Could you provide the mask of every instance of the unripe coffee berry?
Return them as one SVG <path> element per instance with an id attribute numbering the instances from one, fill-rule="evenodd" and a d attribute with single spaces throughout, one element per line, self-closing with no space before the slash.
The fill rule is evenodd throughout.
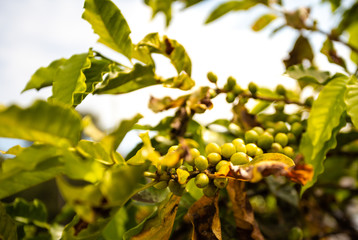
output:
<path id="1" fill-rule="evenodd" d="M 234 94 L 235 93 L 229 92 L 227 92 L 226 99 L 227 102 L 230 103 L 234 102 L 236 97 Z"/>
<path id="2" fill-rule="evenodd" d="M 233 154 L 230 159 L 231 163 L 234 165 L 241 165 L 245 164 L 249 162 L 249 157 L 246 153 L 240 152 L 236 152 L 238 153 Z"/>
<path id="3" fill-rule="evenodd" d="M 237 152 L 241 152 L 246 153 L 246 147 L 243 141 L 242 142 L 240 141 L 235 141 L 236 139 L 231 142 L 234 144 L 236 151 Z M 241 138 L 240 140 L 242 140 Z"/>
<path id="4" fill-rule="evenodd" d="M 257 132 L 253 130 L 250 130 L 246 132 L 245 135 L 245 142 L 248 143 L 256 143 L 256 140 L 257 142 L 259 136 Z"/>
<path id="5" fill-rule="evenodd" d="M 250 143 L 246 145 L 247 152 L 247 156 L 248 155 L 252 157 L 256 156 L 257 150 L 257 145 L 252 143 Z"/>
<path id="6" fill-rule="evenodd" d="M 221 160 L 215 167 L 217 172 L 218 171 L 219 171 L 221 167 L 225 165 L 229 164 L 231 163 L 225 160 Z"/>
<path id="7" fill-rule="evenodd" d="M 283 121 L 280 121 L 276 123 L 274 127 L 275 131 L 275 133 L 287 133 L 288 131 L 288 129 L 286 125 Z"/>
<path id="8" fill-rule="evenodd" d="M 199 173 L 195 178 L 195 183 L 198 188 L 202 188 L 206 187 L 209 183 L 209 177 L 204 173 Z"/>
<path id="9" fill-rule="evenodd" d="M 166 181 L 160 181 L 153 186 L 153 187 L 157 189 L 161 189 L 159 190 L 164 189 L 167 187 L 168 187 L 168 182 Z"/>
<path id="10" fill-rule="evenodd" d="M 282 151 L 284 155 L 286 155 L 288 157 L 293 158 L 295 155 L 293 148 L 289 146 L 285 146 L 287 147 L 284 147 Z"/>
<path id="11" fill-rule="evenodd" d="M 284 95 L 286 94 L 286 90 L 284 86 L 280 84 L 278 85 L 277 86 L 275 90 L 277 94 L 285 96 Z"/>
<path id="12" fill-rule="evenodd" d="M 174 194 L 180 196 L 184 193 L 185 189 L 185 186 L 180 184 L 176 181 L 173 179 L 171 179 L 168 184 L 170 191 Z"/>
<path id="13" fill-rule="evenodd" d="M 214 152 L 215 153 L 221 154 L 221 149 L 219 145 L 215 143 L 210 143 L 206 145 L 205 151 L 206 155 L 207 155 Z"/>
<path id="14" fill-rule="evenodd" d="M 211 197 L 215 196 L 217 189 L 217 187 L 213 184 L 209 184 L 208 186 L 203 189 L 203 194 L 207 197 Z"/>
<path id="15" fill-rule="evenodd" d="M 302 124 L 298 122 L 294 122 L 291 126 L 291 132 L 297 137 L 298 137 L 302 134 L 303 130 L 303 128 Z"/>
<path id="16" fill-rule="evenodd" d="M 257 85 L 255 83 L 251 82 L 250 82 L 248 86 L 249 91 L 254 95 L 255 95 L 258 89 Z"/>
<path id="17" fill-rule="evenodd" d="M 257 145 L 261 148 L 265 150 L 266 150 L 270 149 L 273 142 L 274 142 L 274 138 L 273 137 L 270 133 L 266 132 L 263 133 L 263 134 L 258 137 Z"/>
<path id="18" fill-rule="evenodd" d="M 221 153 L 224 158 L 228 159 L 236 152 L 236 148 L 235 148 L 234 144 L 230 143 L 226 143 L 221 146 Z"/>
<path id="19" fill-rule="evenodd" d="M 207 169 L 209 165 L 208 162 L 207 158 L 204 156 L 201 155 L 195 158 L 195 166 L 199 171 L 203 171 Z"/>
<path id="20" fill-rule="evenodd" d="M 189 165 L 194 166 L 195 164 L 195 158 L 199 156 L 200 156 L 200 154 L 199 150 L 195 148 L 191 148 L 189 151 L 190 156 L 186 158 L 186 161 Z"/>
<path id="21" fill-rule="evenodd" d="M 222 159 L 220 154 L 216 153 L 209 153 L 211 154 L 207 155 L 207 159 L 210 165 L 214 166 L 222 160 L 220 159 Z"/>
<path id="22" fill-rule="evenodd" d="M 279 133 L 277 134 L 276 134 L 275 138 L 275 142 L 279 143 L 282 147 L 285 147 L 288 143 L 288 138 L 286 134 L 284 133 Z"/>
<path id="23" fill-rule="evenodd" d="M 280 153 L 282 152 L 282 146 L 278 143 L 274 142 L 272 145 L 270 150 L 269 151 L 269 152 Z"/>

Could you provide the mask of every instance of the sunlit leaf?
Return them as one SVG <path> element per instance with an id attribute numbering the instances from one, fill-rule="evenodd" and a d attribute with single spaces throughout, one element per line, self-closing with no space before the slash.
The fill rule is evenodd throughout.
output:
<path id="1" fill-rule="evenodd" d="M 158 166 L 161 164 L 158 162 L 160 157 L 159 153 L 155 152 L 153 147 L 152 146 L 150 138 L 148 132 L 144 132 L 146 133 L 142 133 L 139 135 L 143 142 L 143 144 L 141 148 L 137 150 L 135 155 L 128 160 L 127 161 L 128 164 L 133 165 L 141 165 L 145 163 L 148 160 L 152 161 L 152 165 Z"/>
<path id="2" fill-rule="evenodd" d="M 232 11 L 246 10 L 249 9 L 259 3 L 259 1 L 247 0 L 243 0 L 239 1 L 231 1 L 225 2 L 219 5 L 212 11 L 208 17 L 205 22 L 206 24 L 211 22 L 219 18 Z"/>
<path id="3" fill-rule="evenodd" d="M 195 82 L 186 72 L 182 71 L 179 75 L 172 78 L 167 79 L 163 82 L 165 87 L 176 88 L 178 88 L 182 90 L 190 90 L 195 84 Z"/>
<path id="4" fill-rule="evenodd" d="M 358 128 L 358 82 L 356 78 L 352 76 L 350 81 L 348 85 L 347 84 L 347 89 L 345 97 L 345 102 L 347 106 L 347 112 L 349 116 L 350 116 L 355 127 Z"/>
<path id="5" fill-rule="evenodd" d="M 93 92 L 96 94 L 121 94 L 131 92 L 143 88 L 161 83 L 157 76 L 155 75 L 153 66 L 149 65 L 148 66 L 144 66 L 138 63 L 129 71 L 120 72 L 117 77 L 108 79 L 104 81 L 102 85 Z"/>
<path id="6" fill-rule="evenodd" d="M 190 221 L 193 227 L 192 240 L 209 239 L 213 239 L 222 240 L 221 228 L 221 224 L 219 216 L 219 212 L 218 201 L 219 197 L 217 194 L 215 197 L 211 198 L 203 196 L 191 206 L 185 218 L 188 221 Z"/>
<path id="7" fill-rule="evenodd" d="M 351 51 L 351 56 L 352 61 L 358 65 L 358 55 L 357 51 L 358 47 L 358 20 L 357 18 L 357 22 L 353 25 L 348 28 L 349 37 L 348 42 L 350 44 L 354 47 L 355 47 L 356 51 Z M 356 6 L 358 13 L 358 3 Z"/>
<path id="8" fill-rule="evenodd" d="M 176 0 L 145 0 L 145 3 L 152 8 L 152 18 L 153 18 L 160 12 L 161 12 L 165 15 L 166 21 L 166 26 L 169 26 L 172 16 L 172 11 L 171 7 L 172 3 Z"/>
<path id="9" fill-rule="evenodd" d="M 258 18 L 252 26 L 252 29 L 255 31 L 259 31 L 263 29 L 268 25 L 274 20 L 277 18 L 277 15 L 269 13 L 270 14 L 265 14 Z"/>
<path id="10" fill-rule="evenodd" d="M 81 119 L 79 114 L 72 109 L 66 108 L 62 106 L 48 103 L 43 101 L 36 101 L 33 105 L 27 108 L 23 109 L 15 105 L 11 106 L 0 112 L 0 137 L 17 138 L 32 141 L 37 141 L 60 145 L 69 143 L 74 144 L 79 141 L 81 130 Z"/>
<path id="11" fill-rule="evenodd" d="M 314 56 L 314 54 L 311 45 L 308 40 L 307 38 L 302 35 L 300 35 L 297 39 L 294 45 L 292 50 L 290 51 L 289 56 L 288 58 L 284 60 L 284 63 L 287 69 L 290 66 L 302 63 L 305 59 L 311 62 L 312 63 Z"/>
<path id="12" fill-rule="evenodd" d="M 0 204 L 0 239 L 12 240 L 16 240 L 18 239 L 17 232 L 17 227 L 15 221 L 7 214 L 5 209 L 1 203 Z"/>
<path id="13" fill-rule="evenodd" d="M 62 178 L 58 177 L 56 180 L 58 186 L 61 194 L 68 204 L 73 207 L 73 208 L 80 218 L 84 220 L 89 223 L 93 223 L 98 217 L 95 208 L 101 208 L 102 204 L 103 197 L 98 187 L 94 185 L 78 186 L 72 186 Z"/>
<path id="14" fill-rule="evenodd" d="M 171 194 L 170 194 L 167 199 L 162 202 L 157 211 L 153 215 L 146 219 L 144 223 L 143 222 L 139 228 L 132 229 L 126 233 L 124 239 L 141 240 L 146 240 L 159 239 L 168 240 L 171 234 L 173 225 L 177 211 L 179 202 L 181 197 Z"/>
<path id="15" fill-rule="evenodd" d="M 346 106 L 344 101 L 344 97 L 349 79 L 347 76 L 341 75 L 336 75 L 323 89 L 320 93 L 317 99 L 312 106 L 311 113 L 308 119 L 306 133 L 304 133 L 300 146 L 300 152 L 302 152 L 305 158 L 305 162 L 314 165 L 314 174 L 313 178 L 303 189 L 303 191 L 311 186 L 316 182 L 318 175 L 323 172 L 323 162 L 325 158 L 325 155 L 329 149 L 333 148 L 336 144 L 336 140 L 335 138 L 337 133 L 344 124 L 345 120 L 342 123 L 342 119 L 345 114 Z"/>
<path id="16" fill-rule="evenodd" d="M 346 8 L 346 9 L 343 14 L 340 22 L 337 28 L 338 32 L 337 34 L 340 34 L 345 30 L 358 22 L 358 3 L 356 2 L 354 2 L 351 7 Z M 331 0 L 333 1 L 335 0 Z"/>
<path id="17" fill-rule="evenodd" d="M 108 153 L 111 153 L 116 150 L 124 138 L 125 136 L 133 127 L 138 121 L 138 120 L 142 118 L 142 115 L 138 114 L 129 120 L 123 120 L 118 127 L 118 128 L 108 135 L 104 137 L 101 141 L 102 146 L 106 149 Z"/>
<path id="18" fill-rule="evenodd" d="M 147 170 L 147 166 L 148 165 L 144 164 L 139 166 L 125 165 L 114 165 L 111 169 L 107 170 L 102 180 L 100 185 L 100 189 L 102 193 L 107 200 L 110 206 L 122 206 L 136 193 L 152 185 L 142 185 L 141 181 L 143 178 L 143 173 Z"/>
<path id="19" fill-rule="evenodd" d="M 299 81 L 304 83 L 306 86 L 308 83 L 319 84 L 323 84 L 328 80 L 330 76 L 329 72 L 324 71 L 320 71 L 314 67 L 305 68 L 302 64 L 297 64 L 299 65 L 295 65 L 288 67 L 285 73 L 288 76 Z"/>
<path id="20" fill-rule="evenodd" d="M 50 98 L 51 101 L 60 102 L 66 105 L 70 106 L 79 104 L 81 102 L 77 102 L 77 95 L 81 95 L 86 92 L 87 87 L 85 82 L 87 77 L 84 74 L 84 70 L 90 68 L 91 64 L 90 58 L 92 55 L 91 51 L 88 53 L 78 54 L 74 55 L 63 63 L 56 73 L 54 77 L 53 86 L 52 90 L 53 94 Z"/>
<path id="21" fill-rule="evenodd" d="M 86 0 L 84 6 L 85 10 L 82 17 L 90 23 L 95 33 L 99 34 L 99 42 L 115 50 L 129 58 L 131 58 L 132 42 L 129 36 L 130 34 L 130 29 L 126 21 L 121 12 L 113 2 L 109 0 Z"/>
<path id="22" fill-rule="evenodd" d="M 158 33 L 152 33 L 145 36 L 138 44 L 140 46 L 148 46 L 150 53 L 158 53 L 163 55 L 171 60 L 171 62 L 179 74 L 183 71 L 187 73 L 190 78 L 191 74 L 191 70 L 192 66 L 190 58 L 183 46 L 175 40 L 167 38 L 166 36 L 160 37 Z"/>
<path id="23" fill-rule="evenodd" d="M 22 92 L 26 91 L 30 89 L 35 89 L 39 90 L 44 87 L 52 85 L 57 71 L 66 61 L 66 59 L 62 58 L 52 62 L 46 67 L 42 67 L 37 70 L 32 76 L 30 80 Z"/>
<path id="24" fill-rule="evenodd" d="M 101 143 L 94 142 L 86 140 L 81 140 L 78 144 L 76 148 L 81 154 L 87 158 L 91 158 L 95 159 L 95 160 L 105 164 L 113 164 L 113 161 L 110 156 Z"/>
<path id="25" fill-rule="evenodd" d="M 236 230 L 238 235 L 243 238 L 250 239 L 259 240 L 263 240 L 264 238 L 261 233 L 257 223 L 254 217 L 254 213 L 250 203 L 247 198 L 247 194 L 245 190 L 245 183 L 237 181 L 230 179 L 227 188 L 226 187 L 229 197 L 230 201 L 232 204 L 232 209 L 236 225 Z"/>

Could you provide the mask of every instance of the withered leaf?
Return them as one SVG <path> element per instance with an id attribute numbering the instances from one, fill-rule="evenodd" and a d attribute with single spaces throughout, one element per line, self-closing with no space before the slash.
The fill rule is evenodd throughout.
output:
<path id="1" fill-rule="evenodd" d="M 237 233 L 240 239 L 245 240 L 252 240 L 250 239 L 259 240 L 265 240 L 261 233 L 259 227 L 255 220 L 253 210 L 247 197 L 245 189 L 245 183 L 241 181 L 236 181 L 232 179 L 229 179 L 229 183 L 227 187 L 227 191 L 232 205 L 233 214 L 235 219 Z"/>
<path id="2" fill-rule="evenodd" d="M 193 224 L 193 229 L 192 240 L 222 240 L 221 231 L 221 225 L 219 216 L 218 199 L 218 193 L 215 197 L 211 198 L 204 196 L 202 197 L 192 205 L 185 216 L 184 221 L 189 221 Z"/>

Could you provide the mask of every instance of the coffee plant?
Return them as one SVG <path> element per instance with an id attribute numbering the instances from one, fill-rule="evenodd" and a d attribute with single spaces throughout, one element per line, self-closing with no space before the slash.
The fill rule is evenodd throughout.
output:
<path id="1" fill-rule="evenodd" d="M 207 73 L 207 86 L 196 86 L 191 76 L 192 66 L 189 55 L 181 44 L 167 36 L 150 33 L 137 43 L 132 42 L 130 35 L 131 31 L 119 8 L 111 0 L 85 0 L 83 19 L 89 22 L 102 44 L 128 58 L 130 66 L 105 56 L 94 50 L 55 60 L 35 72 L 23 91 L 52 87 L 52 94 L 47 101 L 38 100 L 28 107 L 22 108 L 15 105 L 0 107 L 0 137 L 28 140 L 27 147 L 17 145 L 0 151 L 0 239 L 139 239 L 291 239 L 358 239 L 358 154 L 358 84 L 357 80 L 358 58 L 358 2 L 352 1 L 348 4 L 335 0 L 322 0 L 323 4 L 331 3 L 332 12 L 339 21 L 329 33 L 320 30 L 317 20 L 311 18 L 309 8 L 302 7 L 288 12 L 281 1 L 250 0 L 228 1 L 221 3 L 208 15 L 207 24 L 232 12 L 246 11 L 259 6 L 268 11 L 252 24 L 253 31 L 259 31 L 275 20 L 283 23 L 274 33 L 290 27 L 300 33 L 285 62 L 287 76 L 297 80 L 297 89 L 291 90 L 280 84 L 270 90 L 251 81 L 246 87 L 232 76 L 220 80 L 214 72 Z M 100 130 L 91 116 L 83 116 L 75 109 L 90 94 L 124 94 L 155 85 L 183 90 L 183 95 L 176 98 L 169 96 L 161 98 L 151 96 L 148 107 L 155 113 L 173 110 L 174 115 L 165 117 L 153 126 L 139 124 L 140 114 L 119 123 L 117 128 L 111 131 Z M 213 100 L 223 94 L 232 108 L 233 118 L 227 119 L 219 118 L 208 124 L 197 122 L 196 115 L 215 110 Z M 331 63 L 340 67 L 341 72 L 333 74 L 319 70 L 314 61 L 315 53 L 310 43 L 311 33 L 318 33 L 326 37 L 320 51 Z M 184 0 L 178 1 L 144 0 L 155 15 L 161 11 L 166 17 L 166 24 L 170 26 L 173 4 L 184 4 L 184 9 L 199 4 L 203 0 Z M 178 74 L 168 79 L 157 74 L 153 54 L 159 54 L 169 59 Z M 137 131 L 142 141 L 125 158 L 117 150 L 127 133 L 133 130 Z M 335 47 L 338 43 L 350 52 L 350 59 L 341 57 Z M 311 89 L 309 97 L 303 98 L 302 92 Z"/>

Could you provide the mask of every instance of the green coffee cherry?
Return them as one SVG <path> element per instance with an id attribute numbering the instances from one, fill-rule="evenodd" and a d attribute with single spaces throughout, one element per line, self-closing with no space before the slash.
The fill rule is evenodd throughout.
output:
<path id="1" fill-rule="evenodd" d="M 195 165 L 197 169 L 198 168 L 199 171 L 203 171 L 207 169 L 209 165 L 207 158 L 205 156 L 199 155 L 201 156 L 196 157 L 194 161 L 195 161 Z"/>
<path id="2" fill-rule="evenodd" d="M 297 137 L 298 137 L 302 134 L 303 130 L 303 128 L 302 124 L 298 122 L 294 122 L 291 126 L 291 132 Z"/>
<path id="3" fill-rule="evenodd" d="M 288 138 L 286 134 L 284 133 L 279 133 L 277 134 L 276 134 L 275 138 L 275 142 L 280 144 L 283 148 L 284 147 L 288 144 Z"/>
<path id="4" fill-rule="evenodd" d="M 235 147 L 236 151 L 237 152 L 241 152 L 246 153 L 246 147 L 243 141 L 234 141 L 236 140 L 235 138 L 232 142 Z M 238 139 L 241 140 L 243 139 Z"/>
<path id="5" fill-rule="evenodd" d="M 295 227 L 291 228 L 291 229 L 288 236 L 288 240 L 302 240 L 303 238 L 303 232 L 301 228 L 297 227 Z"/>
<path id="6" fill-rule="evenodd" d="M 260 155 L 264 153 L 262 149 L 258 147 L 255 155 L 256 156 Z"/>
<path id="7" fill-rule="evenodd" d="M 235 101 L 236 95 L 235 97 L 234 93 L 230 92 L 227 92 L 226 97 L 226 101 L 229 103 L 231 103 Z"/>
<path id="8" fill-rule="evenodd" d="M 209 153 L 211 154 L 207 155 L 207 159 L 210 165 L 214 166 L 222 160 L 220 159 L 222 159 L 220 154 L 216 153 Z"/>
<path id="9" fill-rule="evenodd" d="M 185 186 L 180 184 L 176 181 L 173 179 L 171 179 L 168 184 L 170 191 L 174 194 L 180 196 L 184 193 L 185 189 Z"/>
<path id="10" fill-rule="evenodd" d="M 221 167 L 225 165 L 229 164 L 231 163 L 225 160 L 221 160 L 215 167 L 217 172 L 218 171 L 219 171 Z"/>
<path id="11" fill-rule="evenodd" d="M 268 128 L 264 131 L 270 133 L 272 135 L 274 135 L 275 131 L 275 129 L 273 128 Z"/>
<path id="12" fill-rule="evenodd" d="M 284 155 L 285 155 L 291 158 L 294 158 L 295 154 L 293 148 L 289 146 L 285 146 L 287 147 L 284 147 L 282 151 Z"/>
<path id="13" fill-rule="evenodd" d="M 234 144 L 230 143 L 226 143 L 221 146 L 221 154 L 224 158 L 228 159 L 236 152 L 236 148 L 235 148 Z"/>
<path id="14" fill-rule="evenodd" d="M 301 119 L 298 115 L 294 114 L 295 115 L 289 115 L 287 119 L 287 121 L 289 124 L 293 124 L 295 122 L 300 122 L 301 120 Z"/>
<path id="15" fill-rule="evenodd" d="M 251 129 L 255 131 L 259 134 L 257 135 L 260 135 L 264 133 L 264 129 L 258 126 L 255 127 Z"/>
<path id="16" fill-rule="evenodd" d="M 219 145 L 215 143 L 210 143 L 206 145 L 205 151 L 206 155 L 207 155 L 214 152 L 215 153 L 221 154 L 221 149 Z"/>
<path id="17" fill-rule="evenodd" d="M 206 187 L 209 183 L 209 177 L 204 173 L 199 173 L 195 178 L 195 183 L 198 188 L 202 188 Z"/>
<path id="18" fill-rule="evenodd" d="M 252 157 L 254 157 L 256 155 L 257 151 L 257 145 L 253 143 L 250 143 L 246 145 L 247 152 L 247 156 L 248 155 Z"/>
<path id="19" fill-rule="evenodd" d="M 285 96 L 284 95 L 286 94 L 286 90 L 284 86 L 280 84 L 278 85 L 277 86 L 275 90 L 277 94 Z"/>
<path id="20" fill-rule="evenodd" d="M 232 91 L 233 92 L 235 96 L 237 96 L 243 92 L 243 90 L 240 86 L 236 84 L 233 88 Z"/>
<path id="21" fill-rule="evenodd" d="M 277 102 L 274 106 L 275 110 L 278 112 L 283 112 L 285 107 L 285 103 L 283 102 Z"/>
<path id="22" fill-rule="evenodd" d="M 263 133 L 263 134 L 258 137 L 257 145 L 261 148 L 265 150 L 266 150 L 270 149 L 273 142 L 274 142 L 274 138 L 273 137 L 270 133 L 266 132 Z"/>
<path id="23" fill-rule="evenodd" d="M 268 152 L 281 153 L 283 149 L 282 150 L 282 146 L 278 143 L 274 142 L 271 147 L 270 151 Z"/>
<path id="24" fill-rule="evenodd" d="M 255 95 L 258 89 L 257 85 L 255 83 L 251 82 L 250 82 L 248 86 L 249 91 L 254 95 Z"/>
<path id="25" fill-rule="evenodd" d="M 217 187 L 213 184 L 209 184 L 208 186 L 203 189 L 203 194 L 208 197 L 212 197 L 215 196 L 217 189 Z"/>
<path id="26" fill-rule="evenodd" d="M 274 127 L 275 133 L 287 133 L 288 131 L 288 129 L 285 123 L 286 122 L 280 121 L 276 123 Z"/>
<path id="27" fill-rule="evenodd" d="M 233 134 L 237 136 L 241 136 L 245 133 L 244 132 L 238 125 L 234 123 L 230 123 L 228 127 L 229 131 Z"/>
<path id="28" fill-rule="evenodd" d="M 297 142 L 297 140 L 294 134 L 290 132 L 288 134 L 287 132 L 288 142 L 289 146 L 290 145 L 298 143 Z"/>
<path id="29" fill-rule="evenodd" d="M 229 76 L 227 80 L 227 83 L 226 83 L 228 86 L 231 91 L 233 89 L 237 82 L 235 78 L 231 76 Z"/>
<path id="30" fill-rule="evenodd" d="M 256 143 L 258 139 L 259 136 L 257 132 L 253 130 L 250 130 L 246 132 L 245 135 L 245 142 L 248 143 Z"/>
<path id="31" fill-rule="evenodd" d="M 245 164 L 249 162 L 249 157 L 246 153 L 240 152 L 236 152 L 238 153 L 233 154 L 230 159 L 231 163 L 234 165 L 241 165 Z"/>
<path id="32" fill-rule="evenodd" d="M 222 189 L 226 187 L 228 183 L 228 179 L 226 178 L 215 178 L 213 182 L 216 187 L 220 189 Z"/>
<path id="33" fill-rule="evenodd" d="M 167 187 L 168 187 L 168 182 L 166 181 L 160 181 L 153 186 L 153 187 L 157 189 L 161 189 L 159 190 L 164 189 Z"/>
<path id="34" fill-rule="evenodd" d="M 208 72 L 207 75 L 208 80 L 213 83 L 217 83 L 218 78 L 217 75 L 212 72 Z"/>
<path id="35" fill-rule="evenodd" d="M 191 148 L 189 151 L 190 157 L 186 158 L 186 161 L 189 165 L 194 166 L 195 164 L 195 158 L 199 156 L 200 156 L 200 154 L 199 150 L 195 148 Z"/>
<path id="36" fill-rule="evenodd" d="M 232 142 L 235 146 L 236 143 L 240 143 L 245 144 L 244 140 L 240 138 L 237 138 L 232 141 Z"/>

